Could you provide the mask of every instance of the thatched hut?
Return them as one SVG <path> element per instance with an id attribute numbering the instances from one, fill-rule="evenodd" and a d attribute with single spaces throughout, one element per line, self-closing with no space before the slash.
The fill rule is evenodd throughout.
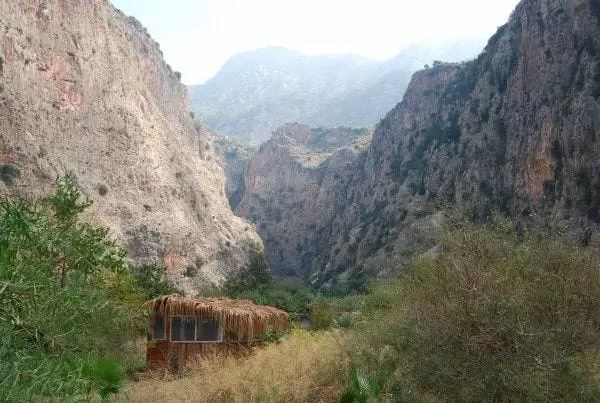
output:
<path id="1" fill-rule="evenodd" d="M 160 296 L 142 305 L 149 311 L 147 362 L 150 369 L 167 369 L 176 372 L 183 368 L 189 360 L 212 356 L 223 352 L 232 353 L 244 350 L 249 346 L 262 342 L 265 334 L 270 329 L 285 331 L 288 325 L 288 313 L 273 307 L 255 304 L 249 300 L 234 300 L 222 297 L 214 298 L 187 299 L 176 295 Z"/>

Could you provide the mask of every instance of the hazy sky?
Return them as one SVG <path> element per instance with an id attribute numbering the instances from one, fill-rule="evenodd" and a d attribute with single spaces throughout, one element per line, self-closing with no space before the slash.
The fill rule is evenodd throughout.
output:
<path id="1" fill-rule="evenodd" d="M 182 81 L 187 84 L 199 84 L 212 77 L 233 54 L 266 46 L 283 46 L 311 55 L 353 53 L 377 59 L 391 58 L 412 43 L 472 37 L 478 38 L 491 36 L 499 26 L 505 23 L 519 0 L 109 0 L 118 8 L 140 20 L 160 46 L 168 63 L 183 74 Z"/>

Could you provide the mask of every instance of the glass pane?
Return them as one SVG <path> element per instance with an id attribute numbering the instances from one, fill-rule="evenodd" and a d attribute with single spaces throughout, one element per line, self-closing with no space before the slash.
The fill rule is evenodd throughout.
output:
<path id="1" fill-rule="evenodd" d="M 156 312 L 155 318 L 153 335 L 153 339 L 164 339 L 165 337 L 164 314 L 161 312 Z"/>
<path id="2" fill-rule="evenodd" d="M 176 341 L 195 341 L 196 319 L 195 317 L 180 316 L 182 317 L 173 317 L 171 327 L 171 340 Z"/>
<path id="3" fill-rule="evenodd" d="M 213 317 L 198 317 L 198 324 L 197 341 L 221 341 L 220 332 L 220 328 L 218 319 Z"/>
<path id="4" fill-rule="evenodd" d="M 194 317 L 184 317 L 182 318 L 183 326 L 183 333 L 182 340 L 187 341 L 194 341 L 195 339 L 195 332 L 196 322 Z"/>
<path id="5" fill-rule="evenodd" d="M 171 327 L 171 340 L 176 341 L 181 341 L 182 339 L 182 318 L 180 317 L 174 317 L 172 318 Z"/>

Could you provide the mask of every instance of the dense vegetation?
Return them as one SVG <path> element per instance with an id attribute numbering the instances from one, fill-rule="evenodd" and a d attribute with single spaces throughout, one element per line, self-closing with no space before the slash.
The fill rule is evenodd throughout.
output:
<path id="1" fill-rule="evenodd" d="M 599 365 L 600 327 L 600 266 L 596 249 L 568 244 L 559 236 L 546 233 L 528 232 L 508 221 L 496 219 L 493 224 L 478 227 L 468 223 L 452 224 L 443 232 L 437 253 L 416 257 L 401 277 L 390 283 L 373 287 L 367 296 L 352 295 L 341 298 L 316 297 L 310 305 L 312 311 L 361 311 L 345 331 L 330 325 L 340 320 L 329 315 L 323 330 L 316 332 L 293 331 L 290 335 L 246 358 L 202 364 L 169 393 L 171 386 L 155 381 L 131 388 L 131 394 L 137 398 L 174 393 L 183 399 L 196 398 L 199 387 L 210 392 L 204 401 L 243 401 L 249 396 L 258 401 L 301 401 L 323 398 L 327 401 L 354 402 L 429 401 L 592 401 L 600 399 Z M 251 291 L 260 294 L 257 288 L 269 288 L 263 283 Z"/>
<path id="2" fill-rule="evenodd" d="M 348 350 L 358 366 L 373 378 L 385 368 L 389 376 L 384 389 L 379 381 L 381 395 L 397 401 L 434 400 L 469 401 L 588 401 L 600 398 L 598 355 L 600 343 L 600 263 L 596 250 L 567 245 L 556 237 L 546 234 L 523 234 L 508 223 L 500 220 L 492 227 L 474 227 L 468 224 L 457 226 L 443 234 L 440 254 L 417 258 L 403 277 L 397 281 L 378 288 L 366 298 L 363 310 L 364 321 L 358 328 Z"/>
<path id="3" fill-rule="evenodd" d="M 82 200 L 71 175 L 57 182 L 55 195 L 34 202 L 0 200 L 0 401 L 29 401 L 43 397 L 56 398 L 88 399 L 96 394 L 102 397 L 119 390 L 124 378 L 124 372 L 134 369 L 130 351 L 131 343 L 144 327 L 138 308 L 144 292 L 135 282 L 125 261 L 125 252 L 108 236 L 108 230 L 77 221 L 79 216 L 91 203 Z"/>
<path id="4" fill-rule="evenodd" d="M 235 276 L 228 280 L 221 289 L 216 290 L 216 294 L 223 294 L 232 298 L 245 298 L 253 300 L 255 303 L 274 306 L 287 311 L 293 319 L 300 313 L 308 312 L 310 305 L 316 297 L 315 291 L 299 279 L 278 279 L 273 277 L 263 254 L 259 249 L 250 251 L 249 262 L 248 266 Z"/>
<path id="5" fill-rule="evenodd" d="M 252 251 L 248 267 L 216 292 L 285 308 L 293 315 L 311 310 L 314 328 L 326 331 L 312 334 L 295 331 L 246 361 L 236 358 L 220 364 L 203 363 L 204 375 L 194 375 L 194 383 L 207 384 L 209 373 L 221 380 L 210 388 L 214 396 L 296 399 L 321 396 L 338 396 L 342 402 L 448 400 L 588 401 L 600 398 L 600 349 L 600 265 L 595 248 L 569 245 L 554 235 L 527 232 L 507 221 L 497 219 L 493 225 L 452 224 L 442 235 L 438 253 L 417 257 L 395 282 L 373 287 L 367 296 L 324 297 L 299 281 L 273 279 L 260 250 Z M 161 266 L 153 265 L 131 268 L 126 264 L 124 251 L 109 237 L 108 231 L 77 220 L 90 203 L 81 200 L 72 176 L 57 181 L 55 195 L 32 202 L 1 200 L 0 210 L 0 400 L 75 399 L 105 398 L 121 389 L 126 373 L 139 368 L 140 349 L 133 346 L 145 330 L 138 306 L 143 300 L 175 291 L 166 281 Z M 242 375 L 255 365 L 280 371 L 256 371 L 253 380 Z M 281 364 L 284 355 L 294 353 L 294 367 Z M 236 379 L 228 379 L 226 373 L 235 374 Z M 133 397 L 142 392 L 133 388 Z M 150 386 L 160 390 L 160 383 Z"/>

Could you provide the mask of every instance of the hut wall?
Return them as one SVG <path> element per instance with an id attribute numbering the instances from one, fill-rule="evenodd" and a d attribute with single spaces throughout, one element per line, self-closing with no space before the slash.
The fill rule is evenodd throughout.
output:
<path id="1" fill-rule="evenodd" d="M 147 349 L 146 360 L 149 369 L 156 371 L 161 370 L 168 370 L 172 372 L 178 372 L 184 369 L 186 365 L 200 359 L 204 359 L 213 358 L 221 354 L 240 354 L 246 351 L 250 346 L 260 344 L 260 342 L 256 341 L 229 342 L 228 337 L 228 329 L 223 328 L 223 338 L 222 342 L 177 342 L 171 341 L 171 315 L 169 313 L 165 313 L 164 321 L 165 325 L 165 340 L 153 340 L 154 319 L 150 318 L 149 323 L 148 340 L 149 344 Z"/>
<path id="2" fill-rule="evenodd" d="M 167 368 L 168 360 L 168 355 L 171 341 L 167 340 L 157 340 L 153 341 L 149 340 L 149 344 L 147 349 L 146 360 L 149 369 L 154 370 L 159 370 Z"/>

